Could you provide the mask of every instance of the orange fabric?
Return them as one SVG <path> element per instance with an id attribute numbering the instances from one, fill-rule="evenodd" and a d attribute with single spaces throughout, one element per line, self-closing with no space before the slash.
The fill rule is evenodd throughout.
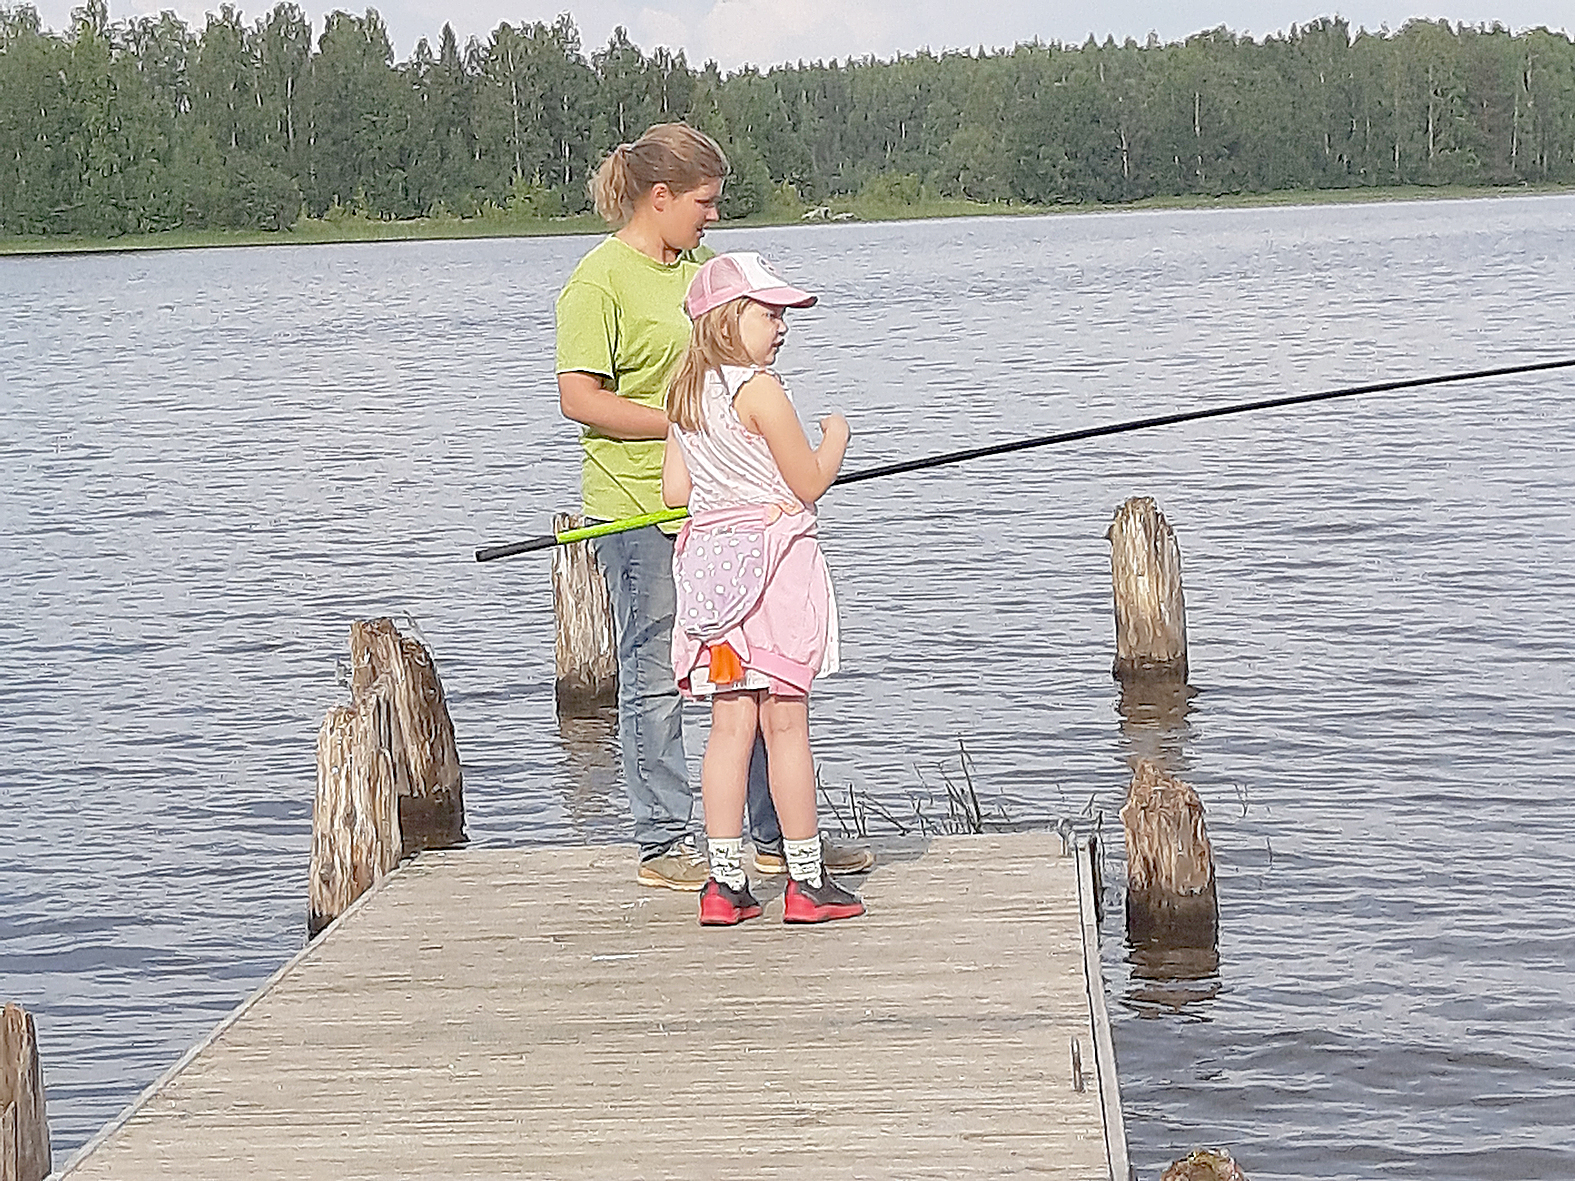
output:
<path id="1" fill-rule="evenodd" d="M 741 680 L 744 675 L 744 668 L 736 651 L 726 641 L 708 647 L 709 659 L 709 670 L 707 679 L 714 685 L 726 685 Z"/>

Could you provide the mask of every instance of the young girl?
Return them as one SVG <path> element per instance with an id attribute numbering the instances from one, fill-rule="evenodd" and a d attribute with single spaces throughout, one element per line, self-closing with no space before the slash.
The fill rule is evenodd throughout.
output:
<path id="1" fill-rule="evenodd" d="M 835 670 L 838 654 L 835 608 L 828 573 L 818 546 L 814 505 L 838 473 L 850 435 L 847 421 L 836 413 L 821 420 L 823 442 L 811 447 L 786 389 L 769 369 L 786 335 L 783 308 L 811 306 L 817 298 L 786 283 L 755 253 L 714 256 L 701 267 L 689 286 L 684 308 L 693 323 L 689 345 L 670 387 L 661 491 L 668 506 L 688 505 L 691 515 L 675 546 L 673 566 L 678 598 L 672 645 L 678 688 L 686 697 L 712 699 L 712 728 L 701 769 L 710 876 L 700 895 L 700 923 L 729 926 L 762 913 L 741 866 L 741 834 L 750 752 L 758 726 L 769 754 L 770 789 L 782 830 L 789 877 L 784 902 L 784 922 L 818 922 L 862 915 L 863 903 L 824 873 L 817 827 L 814 772 L 808 734 L 807 696 L 814 676 Z"/>

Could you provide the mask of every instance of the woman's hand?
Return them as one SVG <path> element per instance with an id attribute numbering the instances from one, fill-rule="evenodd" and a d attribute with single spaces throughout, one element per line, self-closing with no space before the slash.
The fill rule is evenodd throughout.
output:
<path id="1" fill-rule="evenodd" d="M 606 437 L 623 440 L 659 440 L 667 437 L 668 421 L 665 411 L 619 396 L 603 384 L 604 378 L 588 372 L 568 371 L 557 374 L 561 412 L 569 419 L 591 428 Z"/>

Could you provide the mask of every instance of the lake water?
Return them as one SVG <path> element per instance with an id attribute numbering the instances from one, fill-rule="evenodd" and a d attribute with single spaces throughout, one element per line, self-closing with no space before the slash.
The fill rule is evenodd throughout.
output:
<path id="1" fill-rule="evenodd" d="M 1575 635 L 1575 377 L 1567 372 L 1411 391 L 1135 434 L 835 490 L 823 504 L 823 541 L 838 580 L 847 670 L 818 689 L 813 734 L 827 785 L 855 788 L 900 815 L 943 806 L 964 745 L 984 806 L 1019 826 L 1097 810 L 1114 837 L 1129 748 L 1114 686 L 1106 524 L 1127 495 L 1155 495 L 1183 549 L 1196 699 L 1173 745 L 1206 804 L 1220 867 L 1219 969 L 1182 984 L 1139 978 L 1112 919 L 1104 948 L 1134 1161 L 1145 1178 L 1194 1146 L 1227 1144 L 1256 1181 L 1268 1178 L 1569 1178 L 1575 1172 L 1575 934 L 1571 934 Z M 302 944 L 315 739 L 352 618 L 410 615 L 439 659 L 465 764 L 468 829 L 480 844 L 624 841 L 626 811 L 606 722 L 556 723 L 548 565 L 541 555 L 478 566 L 474 547 L 536 534 L 577 498 L 576 438 L 556 412 L 551 301 L 588 239 L 535 239 L 0 259 L 0 716 L 7 756 L 0 778 L 0 995 L 36 1013 L 60 1163 Z M 842 408 L 856 431 L 848 467 L 1122 419 L 1387 378 L 1575 356 L 1575 196 L 1212 212 L 1152 212 L 715 232 L 714 246 L 761 249 L 824 300 L 796 315 L 781 365 L 807 419 Z"/>

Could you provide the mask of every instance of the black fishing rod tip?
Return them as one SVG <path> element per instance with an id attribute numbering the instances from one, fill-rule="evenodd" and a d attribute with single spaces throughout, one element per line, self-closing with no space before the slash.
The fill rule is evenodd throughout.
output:
<path id="1" fill-rule="evenodd" d="M 503 545 L 481 548 L 476 551 L 475 556 L 477 562 L 486 562 L 513 556 L 524 553 L 548 549 L 558 544 L 558 539 L 555 533 Z"/>

